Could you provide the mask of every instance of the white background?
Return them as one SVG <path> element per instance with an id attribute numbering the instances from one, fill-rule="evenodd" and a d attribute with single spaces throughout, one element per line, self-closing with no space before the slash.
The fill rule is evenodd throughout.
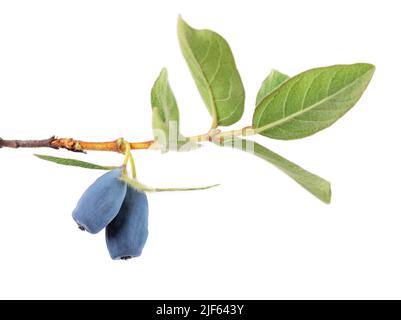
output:
<path id="1" fill-rule="evenodd" d="M 222 183 L 221 187 L 206 191 L 150 195 L 150 235 L 142 257 L 128 262 L 112 261 L 107 252 L 103 233 L 93 236 L 79 231 L 71 218 L 71 212 L 82 192 L 102 172 L 58 166 L 32 157 L 33 152 L 73 157 L 103 164 L 119 164 L 122 156 L 94 152 L 82 155 L 52 150 L 0 150 L 0 298 L 255 298 L 259 299 L 304 298 L 401 298 L 400 116 L 400 51 L 399 32 L 401 26 L 399 1 L 149 1 L 81 1 L 0 1 L 0 137 L 5 138 L 46 138 L 53 134 L 85 140 L 112 140 L 119 137 L 140 141 L 151 138 L 150 89 L 161 68 L 166 66 L 180 107 L 182 132 L 187 135 L 203 133 L 209 128 L 210 120 L 179 50 L 176 33 L 176 20 L 179 13 L 195 28 L 211 28 L 223 35 L 231 45 L 247 91 L 246 112 L 238 127 L 250 124 L 256 93 L 261 82 L 272 68 L 293 75 L 310 68 L 340 63 L 368 62 L 376 65 L 377 70 L 369 87 L 354 109 L 330 128 L 306 139 L 291 141 L 276 141 L 261 137 L 256 139 L 291 160 L 331 181 L 333 192 L 332 205 L 323 204 L 274 167 L 251 155 L 210 145 L 190 153 L 160 155 L 154 151 L 135 151 L 140 180 L 158 186 L 182 186 Z"/>

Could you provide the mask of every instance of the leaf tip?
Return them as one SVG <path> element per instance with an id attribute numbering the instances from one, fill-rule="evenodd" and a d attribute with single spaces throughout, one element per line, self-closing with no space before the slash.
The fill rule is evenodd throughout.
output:
<path id="1" fill-rule="evenodd" d="M 181 38 L 185 36 L 188 32 L 190 32 L 196 30 L 190 26 L 182 17 L 181 15 L 178 16 L 177 24 L 178 34 L 179 36 L 179 40 L 183 40 Z"/>
<path id="2" fill-rule="evenodd" d="M 42 155 L 38 154 L 33 154 L 33 156 L 37 158 L 42 160 L 46 160 L 46 157 Z"/>
<path id="3" fill-rule="evenodd" d="M 183 26 L 188 26 L 188 25 L 184 19 L 183 18 L 181 14 L 179 14 L 177 20 L 177 24 L 179 29 Z"/>
<path id="4" fill-rule="evenodd" d="M 47 156 L 42 154 L 36 154 L 36 153 L 32 155 L 40 159 L 45 160 L 47 159 Z"/>
<path id="5" fill-rule="evenodd" d="M 363 63 L 357 63 L 354 65 L 365 68 L 366 70 L 366 72 L 368 72 L 373 75 L 374 71 L 375 73 L 376 67 L 374 64 L 362 62 Z"/>
<path id="6" fill-rule="evenodd" d="M 376 66 L 374 64 L 368 63 L 363 63 L 363 65 L 365 65 L 371 74 L 372 75 L 373 75 L 376 69 Z"/>
<path id="7" fill-rule="evenodd" d="M 323 195 L 322 193 L 321 199 L 324 203 L 329 205 L 331 203 L 331 199 L 332 193 L 331 186 L 330 182 L 327 181 L 326 183 L 325 190 L 323 190 Z"/>
<path id="8" fill-rule="evenodd" d="M 168 76 L 168 72 L 166 67 L 163 67 L 161 70 L 159 77 L 163 76 L 167 77 Z"/>
<path id="9" fill-rule="evenodd" d="M 376 66 L 372 64 L 367 64 L 370 66 L 372 77 L 373 75 L 374 74 L 376 70 Z"/>
<path id="10" fill-rule="evenodd" d="M 205 190 L 213 188 L 218 187 L 222 184 L 218 183 L 216 184 L 210 185 L 205 187 Z"/>
<path id="11" fill-rule="evenodd" d="M 366 65 L 373 70 L 377 69 L 375 68 L 377 67 L 373 64 L 369 63 L 365 63 L 365 65 Z"/>
<path id="12" fill-rule="evenodd" d="M 271 75 L 288 76 L 284 74 L 276 69 L 271 69 L 270 74 Z"/>

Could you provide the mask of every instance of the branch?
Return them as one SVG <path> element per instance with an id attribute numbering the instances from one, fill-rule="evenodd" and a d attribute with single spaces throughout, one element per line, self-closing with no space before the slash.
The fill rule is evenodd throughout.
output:
<path id="1" fill-rule="evenodd" d="M 40 140 L 4 140 L 0 137 L 0 148 L 4 147 L 13 148 L 35 148 L 44 147 L 57 148 L 54 146 L 52 146 L 52 142 L 55 140 L 55 136 L 49 137 L 51 138 Z"/>
<path id="2" fill-rule="evenodd" d="M 103 142 L 89 142 L 67 138 L 58 138 L 54 136 L 41 140 L 5 140 L 0 137 L 0 148 L 4 147 L 13 148 L 43 148 L 64 149 L 75 152 L 96 151 L 108 151 L 121 153 L 125 153 L 125 144 L 124 139 L 120 138 L 113 141 Z M 256 134 L 252 127 L 245 127 L 241 129 L 223 132 L 217 129 L 212 129 L 206 134 L 189 137 L 189 140 L 193 142 L 216 141 L 222 142 L 225 138 L 231 138 L 239 136 L 246 136 Z M 150 141 L 136 142 L 129 142 L 131 150 L 148 149 L 154 144 L 154 140 L 148 140 Z"/>
<path id="3" fill-rule="evenodd" d="M 0 137 L 0 148 L 4 147 L 13 148 L 43 148 L 64 149 L 75 152 L 84 152 L 88 150 L 101 151 L 110 151 L 122 153 L 126 149 L 122 139 L 118 139 L 114 141 L 106 142 L 88 142 L 77 140 L 70 138 L 56 138 L 55 136 L 49 137 L 51 138 L 40 140 L 5 140 Z M 134 142 L 130 143 L 131 149 L 148 149 L 152 145 L 154 141 L 150 140 L 151 141 L 138 142 Z"/>

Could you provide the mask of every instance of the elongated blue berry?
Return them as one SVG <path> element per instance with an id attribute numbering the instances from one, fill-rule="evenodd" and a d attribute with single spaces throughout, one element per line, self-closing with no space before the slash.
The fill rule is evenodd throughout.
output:
<path id="1" fill-rule="evenodd" d="M 148 236 L 148 203 L 146 194 L 129 187 L 128 187 L 125 199 L 120 211 L 116 217 L 106 228 L 106 242 L 111 258 L 116 260 L 119 259 L 127 259 L 140 256 Z"/>
<path id="2" fill-rule="evenodd" d="M 81 229 L 93 234 L 97 233 L 107 226 L 117 215 L 121 207 L 125 197 L 128 185 L 119 179 L 122 173 L 122 169 L 118 168 L 108 172 L 97 179 L 84 193 L 81 197 L 75 209 L 72 214 L 73 218 Z"/>

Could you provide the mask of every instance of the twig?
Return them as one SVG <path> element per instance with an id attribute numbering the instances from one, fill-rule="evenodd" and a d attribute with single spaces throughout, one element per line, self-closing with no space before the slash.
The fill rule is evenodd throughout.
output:
<path id="1" fill-rule="evenodd" d="M 122 138 L 106 142 L 90 142 L 72 139 L 73 138 L 58 138 L 54 136 L 41 140 L 7 140 L 0 138 L 0 148 L 4 147 L 13 148 L 43 148 L 64 149 L 75 152 L 96 151 L 108 151 L 121 153 L 125 152 L 125 146 L 124 141 Z M 245 128 L 238 130 L 222 132 L 219 130 L 211 130 L 209 133 L 190 137 L 189 140 L 194 142 L 213 141 L 222 141 L 226 138 L 231 138 L 237 136 L 245 136 L 255 134 L 251 127 L 245 127 Z M 143 149 L 149 149 L 154 144 L 154 140 L 148 140 L 150 141 L 136 142 L 129 142 L 130 148 L 134 150 Z"/>

